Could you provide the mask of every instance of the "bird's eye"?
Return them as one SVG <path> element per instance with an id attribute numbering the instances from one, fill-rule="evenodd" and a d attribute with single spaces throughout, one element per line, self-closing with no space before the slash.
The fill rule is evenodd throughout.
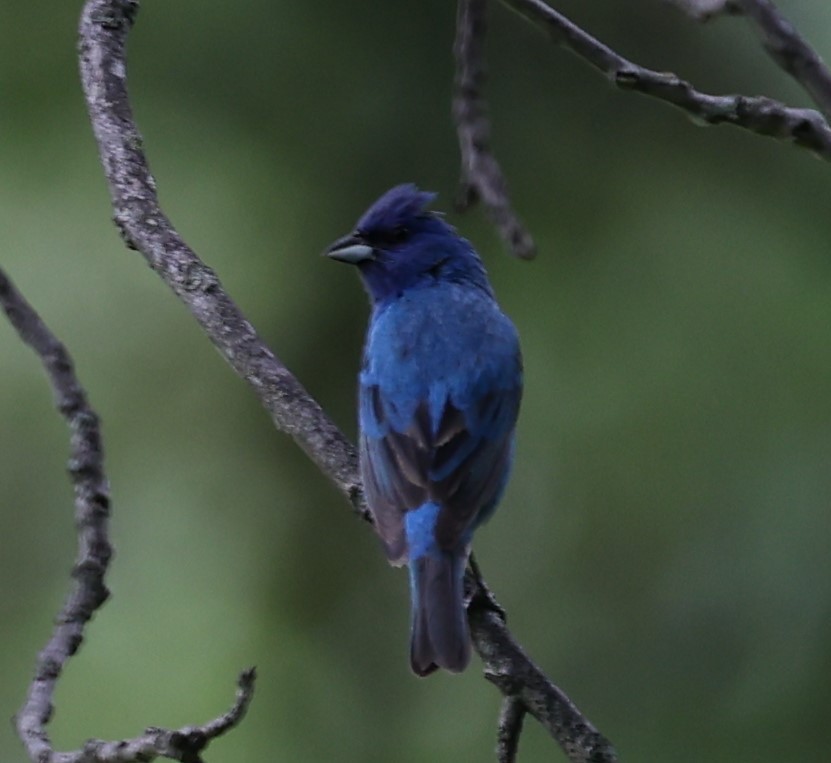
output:
<path id="1" fill-rule="evenodd" d="M 406 241 L 410 236 L 411 232 L 406 226 L 398 226 L 393 228 L 389 228 L 366 231 L 357 231 L 354 235 L 382 248 L 394 246 Z"/>
<path id="2" fill-rule="evenodd" d="M 392 230 L 389 236 L 390 243 L 401 243 L 409 237 L 409 230 L 404 226 L 399 226 Z"/>

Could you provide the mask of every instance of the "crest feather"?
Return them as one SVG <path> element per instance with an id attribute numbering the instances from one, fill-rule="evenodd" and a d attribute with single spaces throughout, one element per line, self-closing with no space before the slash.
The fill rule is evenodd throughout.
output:
<path id="1" fill-rule="evenodd" d="M 435 199 L 437 194 L 419 190 L 412 182 L 395 186 L 381 196 L 364 214 L 358 222 L 358 230 L 369 231 L 393 229 L 397 226 L 406 224 L 410 220 L 430 214 L 427 209 Z"/>

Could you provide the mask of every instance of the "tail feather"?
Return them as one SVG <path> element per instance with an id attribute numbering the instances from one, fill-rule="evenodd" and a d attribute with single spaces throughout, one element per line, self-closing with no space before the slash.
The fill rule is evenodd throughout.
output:
<path id="1" fill-rule="evenodd" d="M 462 672 L 469 663 L 471 652 L 470 637 L 464 605 L 464 593 L 463 578 L 467 555 L 441 552 L 410 560 L 410 576 L 412 601 L 411 662 L 412 671 L 420 676 L 426 676 L 440 667 L 452 672 Z"/>

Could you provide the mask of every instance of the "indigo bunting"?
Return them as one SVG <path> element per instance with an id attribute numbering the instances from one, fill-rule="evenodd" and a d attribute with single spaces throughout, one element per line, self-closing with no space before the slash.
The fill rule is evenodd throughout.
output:
<path id="1" fill-rule="evenodd" d="M 367 503 L 391 564 L 409 566 L 411 594 L 411 668 L 421 677 L 441 668 L 460 673 L 470 661 L 471 645 L 465 610 L 463 578 L 474 530 L 492 514 L 506 486 L 513 456 L 515 426 L 522 389 L 522 363 L 516 329 L 496 303 L 484 266 L 474 249 L 440 215 L 427 209 L 436 196 L 409 184 L 396 186 L 379 198 L 359 220 L 354 232 L 331 245 L 325 253 L 333 259 L 356 265 L 371 300 L 371 314 L 359 379 L 360 466 Z"/>

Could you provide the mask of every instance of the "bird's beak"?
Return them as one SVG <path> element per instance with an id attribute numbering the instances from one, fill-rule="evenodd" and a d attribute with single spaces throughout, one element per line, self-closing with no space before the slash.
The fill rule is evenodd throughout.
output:
<path id="1" fill-rule="evenodd" d="M 375 255 L 373 248 L 362 242 L 361 239 L 352 234 L 336 241 L 325 250 L 324 254 L 332 259 L 343 262 L 353 264 L 357 264 L 374 259 Z"/>

